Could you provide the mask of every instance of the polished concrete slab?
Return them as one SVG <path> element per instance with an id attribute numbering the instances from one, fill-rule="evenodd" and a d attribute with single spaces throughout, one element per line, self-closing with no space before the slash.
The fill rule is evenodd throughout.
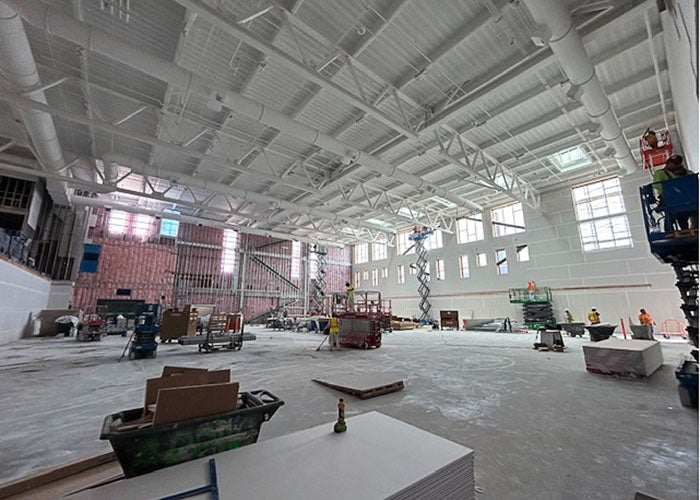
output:
<path id="1" fill-rule="evenodd" d="M 30 339 L 3 346 L 0 361 L 0 483 L 47 467 L 109 450 L 109 444 L 98 439 L 104 415 L 142 405 L 145 379 L 159 375 L 164 365 L 231 369 L 242 390 L 267 389 L 287 402 L 262 428 L 261 441 L 315 426 L 335 419 L 338 392 L 310 381 L 315 378 L 381 372 L 404 378 L 406 390 L 367 400 L 346 397 L 348 416 L 376 410 L 475 450 L 475 476 L 480 498 L 507 499 L 538 498 L 630 499 L 639 490 L 666 500 L 698 498 L 698 412 L 680 405 L 673 370 L 688 347 L 680 342 L 663 342 L 664 365 L 647 380 L 623 380 L 586 372 L 581 346 L 589 340 L 565 338 L 567 353 L 533 351 L 534 334 L 498 334 L 489 332 L 405 331 L 386 335 L 380 350 L 343 349 L 339 352 L 315 351 L 322 337 L 311 333 L 274 332 L 261 328 L 250 328 L 259 340 L 246 344 L 240 352 L 199 353 L 195 348 L 168 344 L 160 345 L 157 358 L 116 363 L 127 339 L 112 336 L 96 343 L 78 343 L 73 339 Z M 325 471 L 308 471 L 311 478 Z"/>

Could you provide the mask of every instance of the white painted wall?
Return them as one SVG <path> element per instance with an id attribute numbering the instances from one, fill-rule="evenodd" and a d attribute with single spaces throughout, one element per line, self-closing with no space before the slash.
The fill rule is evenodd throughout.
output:
<path id="1" fill-rule="evenodd" d="M 693 170 L 697 172 L 700 167 L 698 155 L 699 148 L 698 137 L 698 97 L 696 93 L 697 77 L 697 44 L 696 29 L 698 20 L 696 18 L 696 3 L 685 0 L 666 1 L 668 6 L 661 16 L 664 43 L 669 70 L 669 77 L 676 118 L 681 139 L 683 153 L 686 158 L 686 164 Z"/>
<path id="2" fill-rule="evenodd" d="M 45 309 L 70 309 L 69 305 L 71 302 L 74 282 L 69 281 L 52 281 L 50 287 L 48 303 Z"/>
<path id="3" fill-rule="evenodd" d="M 622 178 L 621 182 L 634 243 L 634 247 L 589 253 L 582 252 L 570 188 L 543 194 L 544 216 L 525 206 L 526 232 L 497 238 L 492 237 L 489 213 L 485 213 L 485 241 L 457 245 L 456 235 L 443 234 L 444 248 L 428 252 L 431 271 L 434 276 L 435 258 L 445 259 L 446 277 L 444 281 L 430 280 L 432 316 L 438 318 L 440 309 L 458 310 L 460 318 L 509 317 L 522 320 L 521 306 L 509 303 L 507 288 L 526 288 L 528 280 L 534 280 L 538 286 L 552 286 L 557 317 L 563 320 L 563 309 L 569 307 L 577 320 L 583 321 L 590 307 L 597 307 L 604 321 L 615 323 L 630 316 L 636 321 L 640 307 L 645 307 L 659 324 L 665 319 L 683 320 L 679 293 L 675 287 L 675 276 L 671 267 L 660 263 L 651 255 L 646 239 L 637 187 L 649 182 L 649 172 L 639 172 Z M 392 299 L 394 314 L 408 316 L 419 315 L 416 276 L 408 274 L 408 265 L 415 260 L 415 255 L 396 256 L 396 249 L 389 249 L 389 256 L 386 260 L 353 266 L 353 272 L 368 269 L 376 268 L 389 267 L 389 278 L 379 280 L 379 288 L 385 297 Z M 495 266 L 495 248 L 506 248 L 510 274 L 498 277 Z M 471 276 L 467 279 L 459 279 L 458 255 L 469 255 Z M 528 244 L 530 253 L 530 262 L 516 262 L 515 244 Z M 406 265 L 406 284 L 397 285 L 397 267 L 400 263 Z M 486 252 L 488 259 L 488 267 L 476 268 L 476 252 Z M 377 289 L 368 281 L 362 280 L 359 289 Z M 565 288 L 582 288 L 578 291 Z"/>
<path id="4" fill-rule="evenodd" d="M 11 262 L 0 259 L 0 344 L 8 343 L 20 339 L 33 315 L 38 314 L 41 310 L 46 309 L 49 297 L 50 280 L 41 277 Z"/>

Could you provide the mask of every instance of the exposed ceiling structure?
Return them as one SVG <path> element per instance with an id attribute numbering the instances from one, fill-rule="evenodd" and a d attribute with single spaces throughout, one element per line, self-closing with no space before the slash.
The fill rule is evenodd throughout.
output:
<path id="1" fill-rule="evenodd" d="M 647 127 L 675 126 L 659 17 L 655 1 L 473 0 L 55 0 L 0 0 L 0 27 L 9 41 L 0 49 L 0 172 L 26 176 L 28 169 L 41 170 L 53 195 L 67 185 L 69 201 L 91 196 L 90 204 L 111 203 L 150 213 L 174 209 L 189 220 L 264 234 L 345 243 L 380 240 L 417 223 L 451 229 L 456 218 L 516 199 L 540 211 L 540 193 L 603 175 L 629 172 L 639 163 L 637 139 Z M 6 71 L 7 64 L 21 56 L 21 64 L 35 64 L 38 79 L 28 81 Z M 535 21 L 548 3 L 563 5 L 558 27 Z M 48 156 L 39 141 L 57 138 L 63 155 Z M 30 51 L 24 50 L 10 18 L 22 19 Z M 34 130 L 32 123 L 50 118 L 55 129 Z M 555 43 L 560 29 L 576 38 L 570 43 Z M 571 47 L 580 42 L 585 49 L 573 58 Z M 582 72 L 595 67 L 593 84 Z"/>

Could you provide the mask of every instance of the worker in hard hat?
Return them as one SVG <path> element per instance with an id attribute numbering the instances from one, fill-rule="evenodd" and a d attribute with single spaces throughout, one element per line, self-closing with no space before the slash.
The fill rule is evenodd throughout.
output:
<path id="1" fill-rule="evenodd" d="M 347 309 L 350 310 L 354 310 L 353 306 L 354 304 L 354 286 L 349 282 L 345 282 L 346 289 Z"/>
<path id="2" fill-rule="evenodd" d="M 329 330 L 329 348 L 331 351 L 336 350 L 340 350 L 339 339 L 340 321 L 336 313 L 333 313 L 329 320 L 328 326 Z"/>
<path id="3" fill-rule="evenodd" d="M 589 322 L 593 325 L 601 324 L 600 315 L 597 311 L 596 308 L 592 308 L 590 312 L 588 314 L 588 318 Z"/>
<path id="4" fill-rule="evenodd" d="M 656 149 L 658 146 L 658 138 L 654 130 L 650 128 L 648 128 L 642 137 L 647 143 L 651 148 Z"/>
<path id="5" fill-rule="evenodd" d="M 638 316 L 639 321 L 641 325 L 655 325 L 655 323 L 653 319 L 649 313 L 643 308 L 641 310 L 640 308 L 640 313 Z"/>
<path id="6" fill-rule="evenodd" d="M 565 309 L 564 311 L 565 315 L 565 319 L 567 323 L 572 323 L 574 322 L 574 318 L 572 314 L 569 309 Z"/>

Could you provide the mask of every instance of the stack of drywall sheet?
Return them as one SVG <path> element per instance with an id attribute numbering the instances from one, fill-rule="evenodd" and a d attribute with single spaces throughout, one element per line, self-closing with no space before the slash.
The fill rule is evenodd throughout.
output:
<path id="1" fill-rule="evenodd" d="M 660 343 L 655 341 L 608 339 L 600 342 L 588 344 L 583 346 L 586 369 L 591 372 L 624 376 L 648 377 L 663 364 L 663 357 Z"/>
<path id="2" fill-rule="evenodd" d="M 309 429 L 167 468 L 142 476 L 122 480 L 83 492 L 77 498 L 121 499 L 128 498 L 153 498 L 176 494 L 210 484 L 208 462 L 212 456 L 215 460 L 220 498 L 263 499 L 281 498 L 314 500 L 401 499 L 447 500 L 451 499 L 474 500 L 474 466 L 472 450 L 377 412 L 372 412 L 347 419 L 347 432 L 339 434 L 333 433 L 333 422 Z"/>

